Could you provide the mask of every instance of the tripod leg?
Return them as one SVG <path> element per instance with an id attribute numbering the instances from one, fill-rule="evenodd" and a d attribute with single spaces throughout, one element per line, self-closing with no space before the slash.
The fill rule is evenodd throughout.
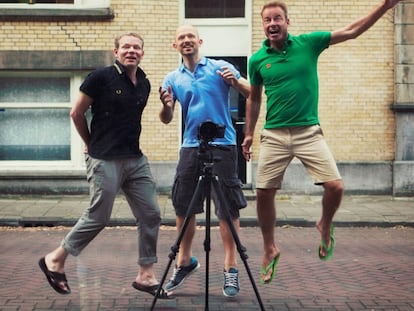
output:
<path id="1" fill-rule="evenodd" d="M 191 201 L 188 209 L 186 215 L 184 222 L 181 228 L 175 243 L 171 248 L 170 254 L 168 255 L 169 259 L 168 264 L 160 281 L 160 285 L 154 298 L 150 310 L 154 310 L 154 308 L 162 287 L 165 281 L 172 263 L 174 261 L 179 250 L 180 244 L 183 238 L 185 232 L 187 228 L 194 211 L 197 205 L 200 201 L 203 202 L 206 196 L 205 191 L 204 192 L 206 182 L 205 180 L 205 176 L 200 176 L 196 186 L 196 188 Z"/>
<path id="2" fill-rule="evenodd" d="M 247 262 L 248 257 L 246 253 L 246 249 L 241 243 L 236 230 L 233 222 L 230 215 L 228 206 L 218 181 L 218 177 L 214 176 L 212 179 L 212 183 L 213 187 L 216 192 L 219 202 L 222 204 L 226 220 L 232 234 L 234 240 L 236 244 L 237 249 L 244 264 L 251 283 L 257 299 L 260 306 L 261 310 L 265 310 L 259 293 L 253 277 Z"/>
<path id="3" fill-rule="evenodd" d="M 205 307 L 204 311 L 209 310 L 209 299 L 208 301 L 209 293 L 209 256 L 211 248 L 211 229 L 210 231 L 211 225 L 211 174 L 209 173 L 206 178 L 206 186 L 205 190 L 206 196 L 206 218 L 205 216 L 206 222 L 205 233 L 204 248 L 206 257 L 205 266 Z"/>

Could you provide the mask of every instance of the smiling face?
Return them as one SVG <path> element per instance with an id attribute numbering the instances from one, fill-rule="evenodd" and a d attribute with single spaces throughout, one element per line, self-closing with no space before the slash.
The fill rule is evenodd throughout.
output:
<path id="1" fill-rule="evenodd" d="M 175 40 L 172 46 L 183 56 L 195 56 L 197 57 L 199 49 L 203 41 L 199 37 L 198 32 L 196 28 L 190 25 L 185 25 L 178 28 L 176 32 Z"/>
<path id="2" fill-rule="evenodd" d="M 270 41 L 272 46 L 274 45 L 278 46 L 282 46 L 287 39 L 288 33 L 289 20 L 286 15 L 286 11 L 280 6 L 270 6 L 272 7 L 267 7 L 263 9 L 262 14 L 262 23 L 264 31 L 266 36 Z"/>
<path id="3" fill-rule="evenodd" d="M 143 41 L 139 37 L 132 35 L 124 35 L 118 39 L 114 52 L 115 57 L 124 67 L 129 68 L 136 68 L 140 62 L 144 54 L 143 47 Z"/>

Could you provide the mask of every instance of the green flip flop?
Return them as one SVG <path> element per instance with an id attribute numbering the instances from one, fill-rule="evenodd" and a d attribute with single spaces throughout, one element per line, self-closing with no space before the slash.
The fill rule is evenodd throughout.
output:
<path id="1" fill-rule="evenodd" d="M 261 283 L 263 284 L 267 284 L 271 282 L 276 274 L 276 270 L 277 266 L 280 256 L 280 251 L 279 254 L 275 256 L 271 262 L 265 267 L 267 268 L 262 268 L 261 275 L 262 273 Z M 263 277 L 267 275 L 271 268 L 272 272 L 270 277 L 268 280 L 264 280 Z"/>
<path id="2" fill-rule="evenodd" d="M 331 244 L 330 242 L 330 247 L 327 246 L 324 240 L 321 240 L 318 250 L 319 259 L 325 261 L 329 260 L 332 257 L 336 242 L 335 243 L 334 230 L 334 225 L 331 225 L 330 230 L 330 238 Z M 321 254 L 321 250 L 322 248 L 325 252 L 325 256 L 322 256 Z"/>

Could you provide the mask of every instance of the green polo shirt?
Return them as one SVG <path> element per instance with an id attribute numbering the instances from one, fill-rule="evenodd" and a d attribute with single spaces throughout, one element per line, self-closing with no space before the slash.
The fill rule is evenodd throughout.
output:
<path id="1" fill-rule="evenodd" d="M 252 85 L 263 85 L 267 96 L 266 113 L 266 120 L 264 128 L 269 129 L 274 128 L 304 126 L 319 124 L 318 113 L 318 86 L 317 63 L 319 55 L 324 49 L 328 48 L 331 36 L 331 32 L 312 32 L 312 33 L 295 36 L 289 34 L 284 48 L 282 52 L 277 51 L 270 47 L 268 38 L 265 40 L 261 49 L 256 52 L 249 60 L 249 71 L 250 81 Z"/>

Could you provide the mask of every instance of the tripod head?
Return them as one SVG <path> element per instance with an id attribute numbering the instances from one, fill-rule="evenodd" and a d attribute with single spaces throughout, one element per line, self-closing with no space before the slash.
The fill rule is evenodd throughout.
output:
<path id="1" fill-rule="evenodd" d="M 225 131 L 225 126 L 223 125 L 217 124 L 209 120 L 204 122 L 199 125 L 198 134 L 198 138 L 200 141 L 198 152 L 198 157 L 199 161 L 203 163 L 205 168 L 207 166 L 212 166 L 215 162 L 219 162 L 221 159 L 218 157 L 214 157 L 212 152 L 211 147 L 214 147 L 223 150 L 229 150 L 228 148 L 216 144 L 212 144 L 212 141 L 216 138 L 223 138 Z"/>

